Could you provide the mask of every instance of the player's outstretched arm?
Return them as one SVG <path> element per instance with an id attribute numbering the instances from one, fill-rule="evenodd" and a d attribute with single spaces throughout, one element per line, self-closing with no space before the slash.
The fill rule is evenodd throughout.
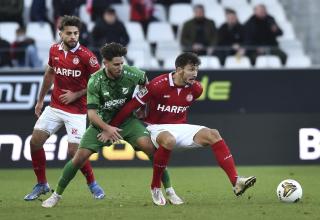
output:
<path id="1" fill-rule="evenodd" d="M 47 66 L 43 79 L 41 89 L 39 93 L 38 99 L 35 108 L 35 114 L 39 117 L 41 113 L 41 111 L 43 107 L 44 98 L 46 94 L 47 94 L 53 83 L 54 77 L 54 69 L 49 66 Z"/>
<path id="2" fill-rule="evenodd" d="M 111 121 L 109 124 L 117 127 L 122 124 L 125 119 L 130 116 L 132 112 L 142 106 L 143 104 L 139 102 L 136 98 L 133 98 L 133 99 L 126 103 L 117 114 Z"/>
<path id="3" fill-rule="evenodd" d="M 107 124 L 98 116 L 97 111 L 96 109 L 88 109 L 88 117 L 91 123 L 103 130 L 102 131 L 98 136 L 97 138 L 102 142 L 106 142 L 110 140 L 110 141 L 115 142 L 119 140 L 123 139 L 119 133 L 122 130 L 116 127 L 112 126 L 111 126 Z"/>

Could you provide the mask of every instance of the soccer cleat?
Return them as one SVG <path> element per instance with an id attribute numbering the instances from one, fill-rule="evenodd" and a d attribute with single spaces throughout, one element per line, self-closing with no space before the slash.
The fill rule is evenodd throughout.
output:
<path id="1" fill-rule="evenodd" d="M 154 204 L 160 206 L 164 206 L 166 204 L 166 200 L 162 193 L 161 188 L 153 188 L 152 190 L 151 188 L 151 193 L 153 201 Z"/>
<path id="2" fill-rule="evenodd" d="M 57 204 L 62 197 L 63 196 L 59 195 L 55 192 L 53 192 L 51 196 L 49 198 L 42 202 L 42 207 L 47 208 L 51 208 L 57 205 Z"/>
<path id="3" fill-rule="evenodd" d="M 98 185 L 96 181 L 95 181 L 87 186 L 89 187 L 89 188 L 95 199 L 103 199 L 105 196 L 104 190 Z"/>
<path id="4" fill-rule="evenodd" d="M 171 204 L 176 205 L 180 205 L 184 203 L 182 199 L 177 195 L 172 187 L 168 188 L 166 188 L 166 194 L 167 198 Z"/>
<path id="5" fill-rule="evenodd" d="M 37 199 L 41 194 L 45 194 L 50 191 L 50 187 L 48 183 L 39 183 L 35 185 L 31 193 L 27 194 L 24 198 L 25 201 L 31 201 Z"/>
<path id="6" fill-rule="evenodd" d="M 243 194 L 246 190 L 254 185 L 256 181 L 256 177 L 255 176 L 251 176 L 249 177 L 238 177 L 235 186 L 234 185 L 233 190 L 236 196 L 239 196 Z"/>

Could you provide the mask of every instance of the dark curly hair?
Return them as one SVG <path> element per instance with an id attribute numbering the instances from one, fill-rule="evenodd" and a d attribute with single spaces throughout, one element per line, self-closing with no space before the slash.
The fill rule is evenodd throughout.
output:
<path id="1" fill-rule="evenodd" d="M 185 53 L 181 53 L 176 59 L 175 62 L 175 66 L 176 68 L 180 67 L 182 68 L 189 64 L 193 65 L 198 66 L 202 63 L 197 55 L 197 54 L 190 52 L 183 52 Z"/>
<path id="2" fill-rule="evenodd" d="M 64 15 L 62 18 L 61 23 L 58 30 L 63 31 L 65 26 L 76 26 L 80 31 L 81 27 L 81 21 L 78 17 L 74 16 Z"/>
<path id="3" fill-rule="evenodd" d="M 108 43 L 103 46 L 100 50 L 101 56 L 105 59 L 110 61 L 115 57 L 121 57 L 126 55 L 127 53 L 127 48 L 118 43 L 117 43 L 111 42 L 113 43 Z"/>

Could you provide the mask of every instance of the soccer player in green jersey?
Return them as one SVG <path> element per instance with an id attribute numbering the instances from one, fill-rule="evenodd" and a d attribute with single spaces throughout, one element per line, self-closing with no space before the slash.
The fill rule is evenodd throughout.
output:
<path id="1" fill-rule="evenodd" d="M 155 149 L 153 145 L 148 132 L 145 127 L 133 113 L 119 128 L 108 125 L 108 124 L 126 102 L 130 101 L 136 88 L 147 84 L 147 79 L 144 72 L 136 68 L 124 64 L 124 57 L 128 50 L 120 44 L 114 43 L 104 45 L 101 49 L 101 53 L 105 67 L 92 75 L 88 83 L 87 94 L 87 99 L 88 117 L 90 121 L 90 125 L 87 129 L 81 140 L 79 147 L 73 159 L 68 162 L 65 166 L 57 187 L 55 192 L 46 200 L 42 204 L 43 207 L 49 208 L 54 206 L 59 202 L 66 187 L 90 156 L 108 143 L 117 141 L 123 138 L 135 148 L 143 151 L 152 159 Z M 172 204 L 178 205 L 184 203 L 176 194 L 170 183 L 168 172 L 166 170 L 162 177 L 162 181 L 165 188 L 168 199 Z"/>

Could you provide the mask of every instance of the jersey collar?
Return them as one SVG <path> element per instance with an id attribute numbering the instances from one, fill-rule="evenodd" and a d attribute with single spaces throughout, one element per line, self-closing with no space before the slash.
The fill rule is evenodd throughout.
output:
<path id="1" fill-rule="evenodd" d="M 168 77 L 169 79 L 169 84 L 171 87 L 175 87 L 175 85 L 173 81 L 173 74 L 176 72 L 174 71 L 172 72 L 170 72 Z M 191 85 L 185 85 L 184 87 L 186 88 L 190 86 Z"/>
<path id="2" fill-rule="evenodd" d="M 72 53 L 76 52 L 79 48 L 80 47 L 80 43 L 78 42 L 76 46 L 72 49 L 70 50 Z M 63 42 L 61 42 L 59 46 L 59 50 L 63 50 Z"/>
<path id="3" fill-rule="evenodd" d="M 169 77 L 169 84 L 172 88 L 173 87 L 175 86 L 173 80 L 173 75 L 172 77 L 173 73 L 176 73 L 174 72 L 170 72 L 169 75 L 168 79 Z"/>

